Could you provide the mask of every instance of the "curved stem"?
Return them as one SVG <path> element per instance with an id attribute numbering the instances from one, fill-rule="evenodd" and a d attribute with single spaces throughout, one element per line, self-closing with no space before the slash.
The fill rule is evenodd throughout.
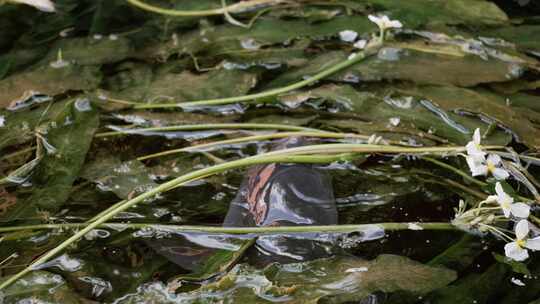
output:
<path id="1" fill-rule="evenodd" d="M 103 137 L 127 134 L 139 134 L 147 132 L 156 132 L 179 131 L 215 130 L 220 129 L 251 129 L 274 130 L 298 131 L 324 132 L 321 130 L 304 127 L 279 124 L 270 124 L 248 123 L 217 123 L 215 124 L 183 125 L 161 127 L 139 128 L 127 128 L 115 131 L 99 133 L 95 134 L 95 137 Z"/>
<path id="2" fill-rule="evenodd" d="M 333 225 L 319 225 L 309 226 L 305 225 L 297 226 L 274 226 L 252 227 L 230 227 L 208 226 L 176 225 L 141 223 L 114 223 L 100 224 L 95 228 L 109 228 L 117 230 L 122 229 L 138 229 L 149 228 L 157 230 L 164 230 L 174 232 L 200 232 L 212 234 L 216 233 L 231 234 L 267 234 L 286 233 L 327 232 L 350 232 L 359 231 L 377 226 L 385 230 L 404 230 L 409 229 L 409 225 L 413 223 L 405 222 L 387 222 L 383 223 L 363 224 Z M 33 230 L 72 229 L 80 229 L 88 226 L 88 223 L 73 223 L 69 224 L 49 224 L 6 227 L 0 227 L 0 233 Z M 455 226 L 449 223 L 439 222 L 413 222 L 419 226 L 426 230 L 458 230 Z"/>
<path id="3" fill-rule="evenodd" d="M 151 5 L 143 2 L 139 0 L 127 0 L 128 3 L 143 10 L 163 15 L 178 17 L 198 17 L 205 16 L 222 15 L 226 13 L 232 13 L 244 11 L 254 9 L 263 6 L 279 4 L 286 1 L 280 0 L 254 0 L 238 2 L 238 3 L 214 9 L 198 10 L 189 10 L 191 11 L 181 10 L 167 9 Z"/>
<path id="4" fill-rule="evenodd" d="M 368 51 L 361 53 L 359 53 L 327 69 L 322 71 L 307 79 L 291 84 L 287 86 L 269 90 L 258 93 L 240 96 L 213 99 L 178 103 L 164 103 L 138 104 L 133 107 L 139 109 L 168 108 L 176 107 L 185 108 L 189 108 L 201 106 L 216 105 L 220 105 L 248 101 L 252 101 L 263 98 L 272 97 L 305 87 L 318 81 L 343 69 L 353 65 L 363 60 L 369 55 L 373 54 L 381 46 L 379 45 L 374 46 Z"/>

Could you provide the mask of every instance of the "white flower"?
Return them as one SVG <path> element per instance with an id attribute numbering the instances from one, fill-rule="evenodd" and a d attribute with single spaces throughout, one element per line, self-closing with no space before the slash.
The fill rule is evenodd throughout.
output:
<path id="1" fill-rule="evenodd" d="M 522 261 L 526 260 L 529 256 L 528 249 L 535 251 L 540 250 L 540 237 L 529 239 L 527 238 L 529 233 L 529 222 L 524 219 L 518 222 L 515 226 L 515 231 L 516 239 L 512 242 L 508 243 L 504 246 L 505 254 L 507 257 L 516 261 Z"/>
<path id="2" fill-rule="evenodd" d="M 24 4 L 32 6 L 38 9 L 39 10 L 46 12 L 55 12 L 55 7 L 53 2 L 49 0 L 10 0 L 10 2 Z"/>
<path id="3" fill-rule="evenodd" d="M 500 156 L 493 154 L 489 154 L 486 160 L 483 156 L 466 156 L 466 160 L 469 167 L 473 176 L 485 175 L 492 174 L 496 179 L 500 180 L 504 180 L 508 178 L 509 174 L 506 170 L 502 168 L 502 161 Z"/>
<path id="4" fill-rule="evenodd" d="M 486 153 L 482 150 L 481 145 L 481 140 L 480 129 L 478 128 L 474 131 L 472 141 L 468 142 L 466 146 L 467 155 L 474 158 L 481 158 L 485 157 Z"/>
<path id="5" fill-rule="evenodd" d="M 382 16 L 368 15 L 369 20 L 370 20 L 375 23 L 376 23 L 380 30 L 383 31 L 390 28 L 400 28 L 402 27 L 402 23 L 400 21 L 396 20 L 391 20 L 385 15 Z"/>
<path id="6" fill-rule="evenodd" d="M 350 30 L 345 30 L 340 32 L 339 33 L 340 39 L 345 42 L 354 42 L 358 36 L 358 33 L 354 31 Z"/>
<path id="7" fill-rule="evenodd" d="M 487 200 L 496 201 L 500 206 L 503 212 L 505 217 L 510 217 L 510 215 L 520 218 L 527 218 L 530 213 L 530 206 L 522 202 L 518 202 L 514 203 L 514 199 L 511 196 L 504 192 L 504 190 L 499 182 L 497 182 L 495 188 L 497 195 L 495 196 L 489 196 Z"/>
<path id="8" fill-rule="evenodd" d="M 473 177 L 474 176 L 487 175 L 487 166 L 484 165 L 485 159 L 482 157 L 475 157 L 467 155 L 466 157 L 465 155 L 466 161 Z"/>
<path id="9" fill-rule="evenodd" d="M 506 170 L 502 168 L 502 162 L 500 156 L 495 154 L 489 154 L 486 160 L 485 167 L 486 165 L 487 172 L 492 174 L 496 179 L 500 180 L 504 180 L 508 178 L 509 174 Z"/>

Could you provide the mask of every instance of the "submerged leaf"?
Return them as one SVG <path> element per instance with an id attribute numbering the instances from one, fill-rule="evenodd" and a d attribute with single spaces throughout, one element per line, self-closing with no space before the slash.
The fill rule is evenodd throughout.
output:
<path id="1" fill-rule="evenodd" d="M 51 149 L 47 151 L 36 168 L 31 180 L 33 187 L 31 196 L 19 204 L 1 220 L 12 220 L 34 214 L 38 208 L 51 212 L 55 212 L 59 210 L 69 196 L 73 184 L 78 176 L 99 123 L 99 117 L 88 99 L 80 97 L 66 104 L 67 108 L 51 121 L 47 121 L 45 138 Z"/>
<path id="2" fill-rule="evenodd" d="M 55 303 L 78 304 L 89 303 L 72 291 L 63 278 L 59 275 L 44 271 L 33 271 L 10 286 L 5 290 L 3 290 L 0 299 L 6 303 Z"/>
<path id="3" fill-rule="evenodd" d="M 172 303 L 176 299 L 181 299 L 188 303 L 197 303 L 202 296 L 210 302 L 220 299 L 234 302 L 253 303 L 267 303 L 267 300 L 291 303 L 317 303 L 322 300 L 337 303 L 352 301 L 358 301 L 377 291 L 388 293 L 399 291 L 404 291 L 418 295 L 422 295 L 448 284 L 457 278 L 455 272 L 447 269 L 427 266 L 404 257 L 392 255 L 382 255 L 374 260 L 367 261 L 356 258 L 344 258 L 322 259 L 309 262 L 282 265 L 276 264 L 270 266 L 264 272 L 243 264 L 235 266 L 228 274 L 217 282 L 206 285 L 196 291 L 172 295 L 164 289 L 162 285 L 156 284 L 143 286 L 134 294 L 122 299 L 119 303 L 140 303 L 151 301 L 157 301 L 161 303 Z"/>
<path id="4" fill-rule="evenodd" d="M 147 191 L 158 185 L 151 179 L 147 169 L 140 161 L 134 160 L 123 162 L 117 158 L 112 156 L 102 156 L 91 163 L 86 165 L 81 172 L 81 177 L 94 182 L 101 191 L 110 191 L 114 193 L 121 199 L 128 199 Z"/>

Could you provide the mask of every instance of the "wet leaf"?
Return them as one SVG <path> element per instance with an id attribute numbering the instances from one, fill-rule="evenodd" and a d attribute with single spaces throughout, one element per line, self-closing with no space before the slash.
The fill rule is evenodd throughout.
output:
<path id="1" fill-rule="evenodd" d="M 48 65 L 58 59 L 59 52 L 61 52 L 62 59 L 68 62 L 83 66 L 92 65 L 98 65 L 117 62 L 121 61 L 134 54 L 134 50 L 130 40 L 123 36 L 114 35 L 105 35 L 98 34 L 89 37 L 65 39 L 60 40 L 52 46 L 46 56 L 42 59 L 41 64 Z"/>
<path id="2" fill-rule="evenodd" d="M 482 248 L 486 246 L 479 238 L 471 235 L 464 235 L 459 241 L 453 244 L 440 254 L 432 259 L 429 263 L 429 265 L 441 265 L 457 271 L 463 271 L 470 266 L 479 255 L 483 253 L 483 249 Z"/>
<path id="3" fill-rule="evenodd" d="M 375 133 L 391 133 L 402 134 L 401 139 L 411 138 L 412 143 L 418 142 L 428 144 L 433 141 L 445 140 L 458 144 L 465 144 L 470 140 L 473 130 L 479 128 L 484 131 L 490 126 L 480 120 L 456 114 L 453 108 L 448 109 L 440 106 L 435 99 L 430 98 L 426 99 L 421 98 L 427 96 L 412 92 L 424 87 L 413 86 L 411 91 L 400 87 L 384 86 L 378 86 L 368 87 L 367 91 L 352 93 L 350 87 L 345 94 L 343 89 L 338 91 L 335 87 L 328 86 L 318 88 L 319 94 L 325 87 L 328 94 L 333 92 L 338 94 L 332 98 L 339 100 L 344 113 L 351 112 L 356 113 L 357 117 L 348 117 L 344 119 L 325 119 L 316 121 L 326 126 L 336 127 L 342 130 L 354 130 L 359 133 L 369 135 Z M 486 142 L 494 144 L 507 144 L 510 140 L 510 136 L 501 131 L 496 131 L 486 138 Z M 404 84 L 403 88 L 409 88 Z"/>
<path id="4" fill-rule="evenodd" d="M 88 301 L 83 299 L 72 291 L 66 283 L 64 279 L 59 275 L 44 271 L 33 271 L 7 288 L 3 293 L 2 300 L 8 303 L 27 303 L 39 301 L 45 303 L 64 303 L 69 304 L 88 303 Z M 54 289 L 54 293 L 50 291 Z"/>
<path id="5" fill-rule="evenodd" d="M 122 162 L 117 158 L 113 156 L 106 156 L 102 155 L 98 159 L 86 165 L 81 172 L 81 177 L 94 182 L 101 191 L 110 191 L 116 194 L 119 198 L 124 199 L 132 198 L 137 195 L 157 186 L 157 185 L 150 177 L 147 169 L 139 160 L 134 160 Z"/>
<path id="6" fill-rule="evenodd" d="M 430 295 L 429 295 L 427 300 L 435 303 L 439 303 L 443 304 L 448 303 L 466 303 L 475 302 L 479 304 L 489 303 L 489 299 L 499 291 L 502 281 L 507 273 L 507 266 L 497 263 L 489 267 L 485 272 L 478 274 L 470 274 L 451 285 L 436 291 Z"/>
<path id="7" fill-rule="evenodd" d="M 366 2 L 379 7 L 381 11 L 389 11 L 392 18 L 400 20 L 408 27 L 417 27 L 421 25 L 429 25 L 433 26 L 443 24 L 448 24 L 453 25 L 458 24 L 481 25 L 496 25 L 508 22 L 508 18 L 504 12 L 493 3 L 482 0 L 464 0 L 432 1 L 414 0 L 408 1 L 396 2 L 389 0 L 366 0 Z"/>
<path id="8" fill-rule="evenodd" d="M 405 291 L 420 295 L 444 286 L 455 280 L 456 276 L 455 272 L 447 269 L 427 266 L 402 256 L 388 255 L 381 255 L 374 260 L 370 261 L 363 261 L 359 259 L 346 258 L 331 260 L 319 260 L 306 263 L 305 267 L 291 265 L 279 267 L 271 279 L 280 286 L 294 286 L 303 281 L 303 288 L 298 288 L 293 295 L 296 299 L 309 298 L 324 298 L 329 297 L 334 302 L 352 301 L 361 299 L 376 291 L 381 291 L 387 293 L 399 291 Z M 322 277 L 318 275 L 323 273 L 327 275 Z M 296 267 L 301 267 L 299 273 Z M 311 281 L 316 276 L 317 280 Z"/>
<path id="9" fill-rule="evenodd" d="M 139 86 L 126 89 L 117 94 L 111 92 L 109 95 L 119 98 L 148 103 L 157 102 L 165 103 L 170 102 L 178 102 L 203 99 L 236 96 L 246 94 L 257 82 L 257 75 L 255 74 L 236 70 L 215 70 L 201 74 L 195 74 L 186 71 L 178 74 L 168 73 L 156 76 L 147 86 Z"/>
<path id="10" fill-rule="evenodd" d="M 0 108 L 14 107 L 25 99 L 31 92 L 53 96 L 72 90 L 87 90 L 97 88 L 101 79 L 101 74 L 98 67 L 92 66 L 82 66 L 71 64 L 60 68 L 54 68 L 49 65 L 40 66 L 30 70 L 12 75 L 0 81 Z"/>
<path id="11" fill-rule="evenodd" d="M 1 220 L 10 220 L 23 217 L 34 213 L 38 208 L 51 212 L 57 212 L 69 196 L 71 188 L 77 178 L 99 123 L 98 113 L 93 109 L 88 99 L 80 97 L 66 104 L 64 111 L 47 124 L 46 140 L 54 150 L 47 151 L 33 173 L 31 181 L 33 185 L 30 197 L 19 204 L 6 215 Z"/>
<path id="12" fill-rule="evenodd" d="M 235 267 L 228 276 L 213 284 L 203 287 L 204 290 L 225 292 L 227 298 L 238 301 L 242 300 L 260 304 L 267 298 L 278 300 L 285 300 L 289 303 L 316 303 L 321 300 L 333 303 L 341 303 L 347 301 L 358 301 L 377 291 L 392 292 L 403 290 L 416 294 L 424 294 L 436 288 L 444 286 L 454 280 L 456 276 L 454 272 L 443 268 L 428 267 L 404 257 L 389 255 L 381 255 L 377 259 L 370 261 L 352 258 L 323 259 L 304 263 L 280 265 L 274 265 L 262 272 L 242 265 Z M 241 283 L 251 280 L 256 288 L 241 288 Z"/>
<path id="13" fill-rule="evenodd" d="M 364 16 L 340 16 L 325 22 L 318 23 L 316 27 L 304 20 L 285 20 L 266 18 L 261 18 L 249 29 L 231 25 L 230 24 L 214 27 L 202 28 L 186 34 L 180 35 L 164 44 L 156 44 L 143 51 L 142 55 L 165 59 L 176 53 L 189 53 L 196 54 L 203 51 L 207 52 L 211 55 L 260 49 L 270 45 L 287 43 L 295 39 L 301 38 L 322 39 L 336 35 L 343 30 L 353 30 L 361 34 L 374 31 L 377 27 Z"/>
<path id="14" fill-rule="evenodd" d="M 255 239 L 248 239 L 246 240 L 226 240 L 229 242 L 228 247 L 234 246 L 238 248 L 235 250 L 220 248 L 216 248 L 214 243 L 213 246 L 216 249 L 207 248 L 203 254 L 205 258 L 195 263 L 191 273 L 187 275 L 181 275 L 169 280 L 169 285 L 176 286 L 183 281 L 197 281 L 201 282 L 223 274 L 234 266 L 244 255 L 249 248 L 255 243 Z M 182 257 L 182 253 L 178 254 L 176 257 L 170 253 L 166 255 L 172 262 L 181 260 L 182 258 L 186 259 L 188 257 Z M 159 253 L 168 247 L 159 247 L 158 253 Z M 161 246 L 159 239 L 154 244 Z M 173 242 L 175 247 L 180 244 L 177 242 Z"/>
<path id="15" fill-rule="evenodd" d="M 538 131 L 534 125 L 520 113 L 510 106 L 506 104 L 506 98 L 485 90 L 475 90 L 452 87 L 422 86 L 424 87 L 417 87 L 411 90 L 403 90 L 428 99 L 445 111 L 471 113 L 488 120 L 496 123 L 500 126 L 515 133 L 517 140 L 521 141 L 527 145 L 536 148 L 540 147 L 540 137 L 536 136 Z"/>
<path id="16" fill-rule="evenodd" d="M 187 303 L 195 303 L 201 297 L 211 300 L 223 299 L 253 303 L 265 303 L 269 300 L 291 303 L 317 303 L 321 300 L 332 303 L 340 303 L 348 301 L 358 301 L 377 291 L 387 292 L 404 291 L 419 295 L 423 294 L 446 285 L 456 279 L 456 274 L 452 271 L 442 268 L 430 267 L 401 256 L 387 255 L 381 255 L 376 260 L 368 261 L 355 258 L 344 258 L 324 259 L 303 263 L 281 265 L 277 264 L 271 266 L 264 271 L 258 270 L 246 265 L 237 265 L 224 277 L 215 283 L 209 284 L 194 292 L 177 294 L 178 298 L 187 299 Z M 142 299 L 160 301 L 164 303 L 173 303 L 166 299 L 167 293 L 163 287 L 155 284 L 139 288 L 138 293 L 122 300 L 142 303 Z"/>
<path id="17" fill-rule="evenodd" d="M 506 264 L 510 266 L 515 273 L 519 273 L 528 276 L 532 275 L 531 274 L 525 263 L 512 260 L 502 255 L 498 254 L 494 252 L 493 255 L 495 259 L 496 260 L 500 263 Z"/>
<path id="18" fill-rule="evenodd" d="M 521 25 L 519 26 L 511 26 L 496 28 L 488 30 L 482 31 L 482 35 L 489 37 L 493 37 L 511 42 L 517 45 L 517 47 L 523 50 L 527 50 L 536 52 L 540 52 L 540 41 L 537 39 L 531 39 L 531 37 L 536 37 L 540 36 L 540 25 Z"/>

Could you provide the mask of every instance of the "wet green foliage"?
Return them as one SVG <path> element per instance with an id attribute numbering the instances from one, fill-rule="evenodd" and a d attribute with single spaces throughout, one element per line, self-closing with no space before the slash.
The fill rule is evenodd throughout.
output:
<path id="1" fill-rule="evenodd" d="M 272 149 L 269 140 L 225 145 L 146 159 L 137 157 L 206 143 L 268 133 L 245 129 L 140 132 L 112 135 L 104 132 L 134 128 L 229 123 L 286 124 L 335 132 L 382 136 L 386 142 L 414 146 L 466 145 L 477 127 L 483 135 L 482 144 L 508 146 L 520 153 L 536 156 L 540 147 L 540 13 L 535 5 L 505 4 L 516 9 L 505 12 L 499 3 L 481 0 L 407 1 L 374 0 L 294 1 L 233 14 L 234 18 L 252 27 L 236 26 L 221 15 L 201 17 L 168 17 L 139 9 L 122 0 L 56 0 L 57 13 L 49 14 L 21 5 L 0 2 L 0 228 L 35 224 L 84 223 L 120 200 L 128 200 L 182 174 L 220 162 L 238 159 Z M 500 241 L 457 232 L 404 231 L 371 236 L 357 232 L 317 236 L 325 246 L 340 248 L 328 256 L 297 259 L 295 263 L 264 263 L 264 251 L 253 236 L 237 237 L 201 233 L 185 234 L 150 229 L 130 230 L 103 228 L 88 234 L 45 268 L 33 271 L 0 293 L 0 302 L 13 303 L 30 299 L 50 303 L 215 303 L 224 298 L 229 303 L 347 303 L 376 298 L 381 303 L 540 303 L 539 258 L 523 263 L 511 262 L 501 255 Z M 391 222 L 449 222 L 460 197 L 470 204 L 487 190 L 429 162 L 404 156 L 373 155 L 350 162 L 332 164 L 325 169 L 332 176 L 340 224 Z M 115 222 L 190 225 L 221 225 L 228 208 L 238 191 L 245 171 L 234 171 L 181 186 L 145 201 L 115 217 Z M 355 31 L 360 39 L 372 40 L 379 28 L 367 19 L 367 14 L 385 14 L 404 23 L 375 54 L 310 86 L 247 103 L 181 108 L 184 102 L 245 95 L 286 86 L 338 65 L 359 49 L 339 36 L 343 30 Z M 0 236 L 0 274 L 4 280 L 73 234 L 72 229 L 6 232 Z M 150 4 L 172 9 L 196 10 L 221 8 L 219 0 L 147 0 Z M 468 172 L 463 158 L 442 158 L 445 163 Z M 161 110 L 136 109 L 137 105 L 176 104 Z M 538 169 L 532 166 L 527 173 L 538 180 Z M 530 196 L 531 192 L 520 188 L 516 194 Z M 527 286 L 516 285 L 516 277 Z"/>

